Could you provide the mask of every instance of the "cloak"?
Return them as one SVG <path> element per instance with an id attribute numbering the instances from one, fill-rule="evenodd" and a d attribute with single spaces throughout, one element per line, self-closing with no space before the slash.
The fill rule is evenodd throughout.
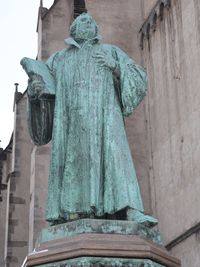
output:
<path id="1" fill-rule="evenodd" d="M 126 208 L 132 208 L 143 212 L 143 206 L 134 166 L 125 130 L 123 117 L 131 114 L 146 94 L 147 88 L 147 78 L 145 70 L 131 59 L 120 49 L 114 45 L 99 44 L 97 39 L 86 42 L 82 47 L 71 38 L 66 41 L 71 46 L 52 55 L 46 63 L 55 80 L 56 87 L 55 92 L 55 101 L 49 98 L 38 100 L 29 98 L 29 126 L 32 138 L 37 145 L 46 144 L 52 139 L 52 146 L 46 219 L 51 222 L 68 220 L 76 215 L 80 217 L 99 216 L 115 213 Z M 116 68 L 113 72 L 109 68 L 100 66 L 94 56 L 96 52 L 104 53 L 113 57 L 116 61 Z"/>

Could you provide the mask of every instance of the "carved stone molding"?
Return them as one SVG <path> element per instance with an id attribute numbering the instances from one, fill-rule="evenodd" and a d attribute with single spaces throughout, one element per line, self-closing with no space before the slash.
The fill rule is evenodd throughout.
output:
<path id="1" fill-rule="evenodd" d="M 142 50 L 143 48 L 143 43 L 145 38 L 148 39 L 149 39 L 151 31 L 153 32 L 156 30 L 157 22 L 158 19 L 163 20 L 164 11 L 165 7 L 167 9 L 169 9 L 171 5 L 171 0 L 158 0 L 157 2 L 151 11 L 148 17 L 142 26 L 139 32 L 140 34 L 140 46 Z"/>
<path id="2" fill-rule="evenodd" d="M 164 247 L 153 242 L 147 238 L 146 233 L 142 231 L 141 227 L 134 222 L 112 221 L 85 219 L 50 227 L 45 230 L 43 230 L 33 252 L 27 256 L 22 266 L 23 267 L 41 266 L 42 267 L 91 267 L 112 267 L 110 266 L 119 267 L 127 266 L 134 267 L 180 267 L 181 265 L 179 260 L 168 253 Z"/>
<path id="3" fill-rule="evenodd" d="M 166 267 L 180 267 L 180 261 L 167 253 L 164 248 L 138 236 L 127 235 L 111 234 L 81 234 L 83 235 L 73 236 L 66 238 L 50 241 L 44 243 L 32 253 L 28 255 L 24 263 L 23 267 L 36 266 L 45 265 L 49 263 L 53 263 L 50 266 L 54 266 L 53 264 L 62 261 L 66 261 L 77 258 L 88 257 L 116 258 L 130 259 L 134 260 L 135 259 L 148 260 Z"/>

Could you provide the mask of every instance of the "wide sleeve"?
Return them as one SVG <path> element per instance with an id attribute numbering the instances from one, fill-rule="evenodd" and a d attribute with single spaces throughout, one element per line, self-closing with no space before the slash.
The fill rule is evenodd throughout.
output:
<path id="1" fill-rule="evenodd" d="M 33 80 L 29 81 L 27 92 L 28 96 L 28 126 L 30 135 L 35 145 L 44 145 L 48 143 L 51 139 L 52 137 L 53 121 L 54 113 L 55 99 L 55 95 L 50 94 L 46 94 L 41 97 L 34 93 L 35 88 L 33 88 L 33 83 L 34 77 Z M 53 77 L 55 78 L 55 72 L 56 68 L 55 63 L 57 56 L 58 55 L 54 54 L 47 60 L 46 64 Z"/>
<path id="2" fill-rule="evenodd" d="M 52 136 L 53 119 L 54 109 L 54 101 L 53 99 L 41 100 L 37 99 L 37 100 L 28 99 L 28 126 L 30 135 L 35 145 L 44 145 L 48 143 L 51 140 Z"/>
<path id="3" fill-rule="evenodd" d="M 116 72 L 118 77 L 118 88 L 120 100 L 121 102 L 123 115 L 126 116 L 130 115 L 134 110 L 140 103 L 146 94 L 147 92 L 147 75 L 145 69 L 143 68 L 139 65 L 135 63 L 132 59 L 128 57 L 128 55 L 118 48 L 114 47 L 114 52 L 117 64 Z"/>

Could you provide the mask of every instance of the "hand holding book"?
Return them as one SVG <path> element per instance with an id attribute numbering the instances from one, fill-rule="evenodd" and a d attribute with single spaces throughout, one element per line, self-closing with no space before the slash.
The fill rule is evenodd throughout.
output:
<path id="1" fill-rule="evenodd" d="M 41 99 L 39 98 L 43 95 L 44 91 L 44 83 L 42 82 L 40 77 L 34 74 L 29 76 L 28 85 L 28 95 L 30 100 Z"/>
<path id="2" fill-rule="evenodd" d="M 44 99 L 42 100 L 48 99 L 55 98 L 55 82 L 54 78 L 51 74 L 47 66 L 44 62 L 27 58 L 23 58 L 20 62 L 29 77 L 28 88 L 28 95 L 30 99 Z"/>

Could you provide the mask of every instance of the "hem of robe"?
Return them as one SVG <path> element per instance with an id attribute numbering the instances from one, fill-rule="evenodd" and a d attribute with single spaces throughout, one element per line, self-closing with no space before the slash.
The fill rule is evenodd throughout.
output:
<path id="1" fill-rule="evenodd" d="M 123 220 L 127 220 L 127 210 L 132 209 L 137 210 L 143 213 L 144 213 L 144 211 L 143 209 L 139 209 L 130 205 L 127 205 L 120 208 L 109 210 L 111 211 L 107 211 L 101 212 L 95 211 L 95 207 L 90 207 L 92 208 L 88 211 L 78 212 L 63 212 L 56 216 L 47 216 L 46 219 L 49 223 L 58 224 L 79 219 L 90 218 L 92 219 L 97 218 L 102 218 L 106 216 L 114 216 L 114 215 L 123 211 L 125 211 L 125 218 L 123 218 Z"/>

